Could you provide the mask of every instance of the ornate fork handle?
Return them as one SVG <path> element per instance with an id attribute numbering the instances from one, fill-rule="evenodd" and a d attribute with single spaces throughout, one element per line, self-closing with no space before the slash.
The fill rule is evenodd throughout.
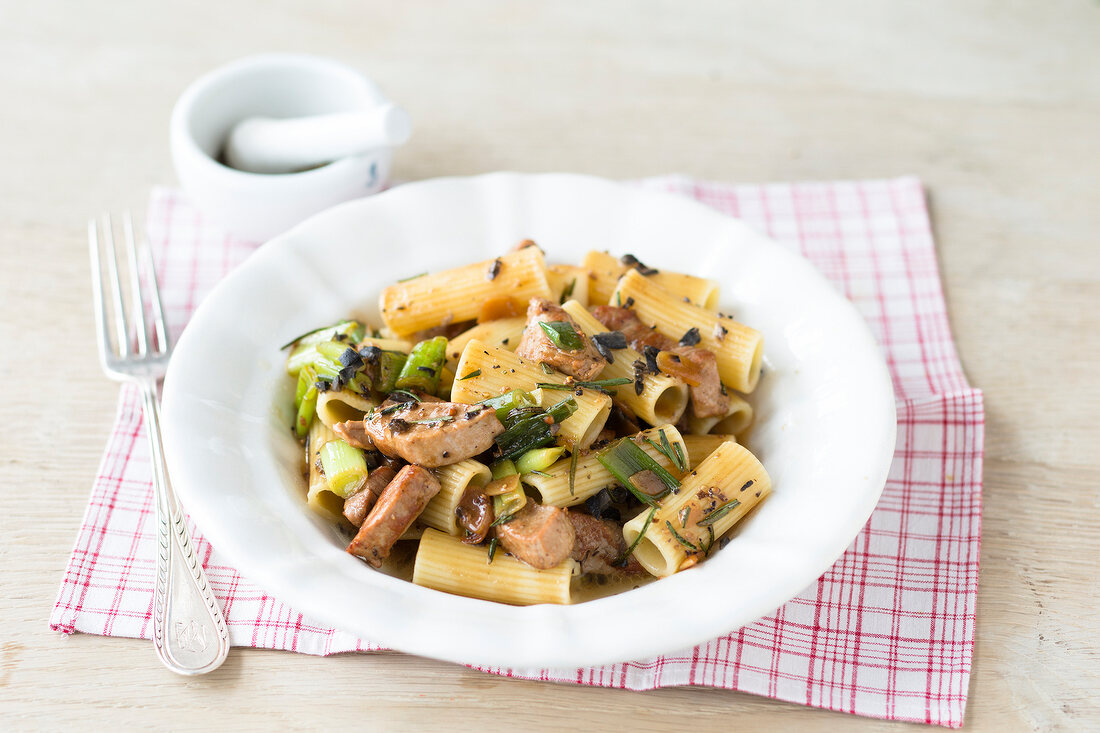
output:
<path id="1" fill-rule="evenodd" d="M 143 406 L 151 453 L 157 529 L 157 566 L 154 601 L 154 625 L 153 638 L 157 655 L 168 668 L 180 674 L 195 675 L 206 673 L 220 666 L 227 656 L 230 646 L 227 627 L 218 604 L 199 561 L 193 551 L 182 510 L 170 486 L 161 442 L 160 415 L 155 379 L 146 379 L 139 382 L 143 393 Z"/>

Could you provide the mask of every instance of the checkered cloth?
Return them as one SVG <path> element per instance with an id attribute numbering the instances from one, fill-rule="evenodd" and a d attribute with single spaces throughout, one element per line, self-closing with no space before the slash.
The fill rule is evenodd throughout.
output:
<path id="1" fill-rule="evenodd" d="M 895 457 L 882 498 L 866 526 L 835 565 L 807 589 L 767 617 L 693 649 L 652 659 L 589 669 L 485 669 L 506 676 L 638 690 L 680 685 L 716 686 L 867 716 L 959 727 L 962 723 L 971 667 L 979 555 L 983 420 L 982 394 L 968 386 L 953 349 L 922 186 L 916 179 L 771 185 L 728 185 L 668 177 L 641 182 L 644 187 L 687 195 L 747 223 L 807 257 L 858 307 L 885 351 L 897 399 L 899 425 Z M 149 460 L 138 393 L 126 387 L 50 622 L 55 631 L 149 638 L 152 632 L 155 535 Z M 147 233 L 157 261 L 170 328 L 179 334 L 202 296 L 256 248 L 207 226 L 177 190 L 156 189 L 151 198 Z M 314 623 L 241 577 L 192 526 L 196 549 L 223 607 L 233 645 L 281 649 L 322 655 L 379 649 L 378 645 Z"/>

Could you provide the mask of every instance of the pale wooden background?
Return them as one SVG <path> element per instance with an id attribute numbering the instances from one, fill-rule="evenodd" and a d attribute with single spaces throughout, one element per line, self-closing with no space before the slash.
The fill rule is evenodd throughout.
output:
<path id="1" fill-rule="evenodd" d="M 100 377 L 93 348 L 84 229 L 87 216 L 106 207 L 141 206 L 151 184 L 174 182 L 167 150 L 167 119 L 174 98 L 193 77 L 234 57 L 272 49 L 331 54 L 363 69 L 412 112 L 417 133 L 397 161 L 396 175 L 408 179 L 499 170 L 568 170 L 624 179 L 669 172 L 744 182 L 919 175 L 928 184 L 952 324 L 970 381 L 986 391 L 988 418 L 981 582 L 976 653 L 967 727 L 976 731 L 1100 727 L 1097 680 L 1100 441 L 1097 365 L 1100 354 L 1100 3 L 1090 0 L 1034 2 L 933 0 L 812 2 L 402 2 L 23 3 L 0 0 L 0 385 L 0 443 L 0 717 L 15 728 L 61 728 L 99 719 L 120 726 L 314 728 L 529 728 L 882 730 L 903 727 L 724 691 L 681 689 L 644 694 L 503 680 L 453 666 L 393 654 L 320 659 L 277 652 L 235 651 L 222 669 L 202 679 L 180 680 L 158 666 L 149 642 L 53 634 L 46 622 L 114 411 L 116 386 Z"/>

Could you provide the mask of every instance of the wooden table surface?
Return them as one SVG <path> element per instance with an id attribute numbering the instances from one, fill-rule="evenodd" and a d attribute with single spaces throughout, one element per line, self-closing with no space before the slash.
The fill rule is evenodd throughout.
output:
<path id="1" fill-rule="evenodd" d="M 986 391 L 987 419 L 983 534 L 976 648 L 966 727 L 977 731 L 1100 727 L 1096 560 L 1100 554 L 1100 440 L 1097 368 L 1100 352 L 1100 7 L 1096 0 L 1033 2 L 931 0 L 812 2 L 379 2 L 30 3 L 0 2 L 0 314 L 0 415 L 5 426 L 0 464 L 0 712 L 5 728 L 68 728 L 93 720 L 127 728 L 467 728 L 497 725 L 530 728 L 886 730 L 903 727 L 725 691 L 675 688 L 646 694 L 509 680 L 399 654 L 319 657 L 236 649 L 220 671 L 200 679 L 177 679 L 158 665 L 149 642 L 52 633 L 46 623 L 114 413 L 117 388 L 99 373 L 94 350 L 84 226 L 93 211 L 142 206 L 150 185 L 175 182 L 167 148 L 167 119 L 175 98 L 194 76 L 236 57 L 273 49 L 334 55 L 364 70 L 411 111 L 416 135 L 398 157 L 395 174 L 404 180 L 499 170 L 569 170 L 620 179 L 675 172 L 703 178 L 747 182 L 919 175 L 928 186 L 952 327 L 970 381 Z"/>

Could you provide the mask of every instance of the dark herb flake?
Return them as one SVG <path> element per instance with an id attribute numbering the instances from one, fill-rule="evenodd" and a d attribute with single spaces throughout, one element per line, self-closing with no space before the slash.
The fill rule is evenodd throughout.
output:
<path id="1" fill-rule="evenodd" d="M 701 338 L 698 327 L 692 327 L 680 338 L 679 343 L 680 346 L 695 346 L 700 342 Z"/>
<path id="2" fill-rule="evenodd" d="M 502 268 L 502 263 L 500 258 L 496 258 L 490 265 L 486 273 L 486 280 L 492 281 L 498 276 Z"/>

